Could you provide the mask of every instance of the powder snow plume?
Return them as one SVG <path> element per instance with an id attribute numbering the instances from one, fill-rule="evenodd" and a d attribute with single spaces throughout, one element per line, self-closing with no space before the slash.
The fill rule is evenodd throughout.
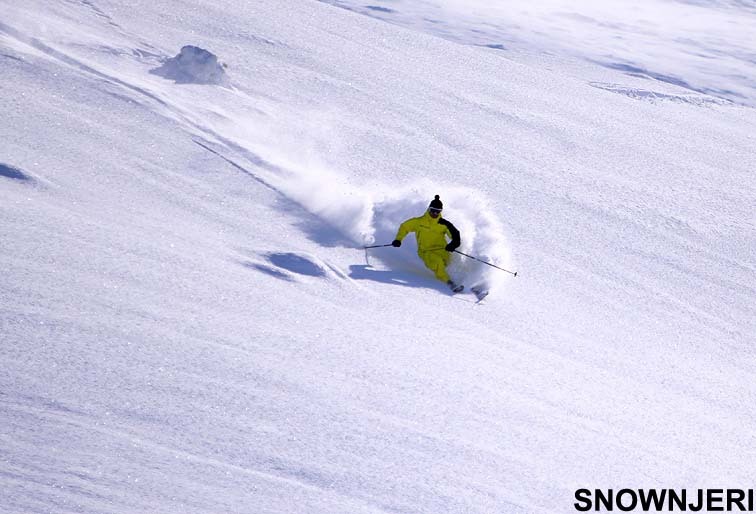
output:
<path id="1" fill-rule="evenodd" d="M 302 170 L 294 174 L 298 178 L 281 183 L 281 188 L 293 199 L 342 233 L 357 246 L 390 243 L 394 238 L 400 224 L 407 219 L 422 215 L 426 210 L 431 199 L 438 193 L 444 204 L 444 216 L 460 230 L 462 243 L 460 251 L 507 269 L 512 267 L 509 247 L 501 224 L 490 207 L 491 203 L 484 194 L 474 189 L 422 180 L 415 184 L 398 187 L 372 185 L 369 190 L 350 185 L 348 179 L 330 170 L 320 169 L 311 174 Z M 460 254 L 454 254 L 448 269 L 452 277 L 469 285 L 485 283 L 492 288 L 508 276 L 503 272 Z M 376 255 L 390 266 L 427 273 L 416 256 L 416 244 L 413 234 L 404 239 L 405 252 L 398 252 L 387 249 Z"/>
<path id="2" fill-rule="evenodd" d="M 444 203 L 444 216 L 460 230 L 462 243 L 459 251 L 506 269 L 512 269 L 510 250 L 502 225 L 485 194 L 473 188 L 421 179 L 416 182 L 397 186 L 375 182 L 358 184 L 348 173 L 337 171 L 344 166 L 329 162 L 328 155 L 339 151 L 339 139 L 333 137 L 332 121 L 327 113 L 309 113 L 302 116 L 294 134 L 290 130 L 291 124 L 277 134 L 270 127 L 264 136 L 256 126 L 238 120 L 234 141 L 275 166 L 265 174 L 265 179 L 282 194 L 294 201 L 336 230 L 353 246 L 391 243 L 400 224 L 406 219 L 422 215 L 437 193 Z M 470 286 L 483 283 L 494 289 L 510 275 L 483 263 L 455 253 L 449 266 L 450 276 Z M 402 252 L 387 248 L 372 254 L 389 268 L 424 275 L 429 274 L 417 257 L 414 236 L 410 235 L 405 239 Z"/>

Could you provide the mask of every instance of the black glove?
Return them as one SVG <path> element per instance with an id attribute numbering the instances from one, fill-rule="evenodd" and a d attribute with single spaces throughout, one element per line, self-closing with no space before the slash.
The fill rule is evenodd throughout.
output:
<path id="1" fill-rule="evenodd" d="M 397 248 L 401 246 L 402 242 L 400 240 L 396 239 L 391 243 L 393 247 L 397 247 Z"/>
<path id="2" fill-rule="evenodd" d="M 455 242 L 451 242 L 446 245 L 445 250 L 449 252 L 453 252 L 459 246 L 454 243 Z"/>

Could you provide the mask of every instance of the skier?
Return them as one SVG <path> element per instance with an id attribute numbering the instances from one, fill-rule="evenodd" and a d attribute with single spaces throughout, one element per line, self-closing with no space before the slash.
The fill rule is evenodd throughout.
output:
<path id="1" fill-rule="evenodd" d="M 401 224 L 391 246 L 400 247 L 403 239 L 408 233 L 414 232 L 417 241 L 418 255 L 424 263 L 435 275 L 438 279 L 446 283 L 456 293 L 462 291 L 465 286 L 456 284 L 449 276 L 446 269 L 453 251 L 460 246 L 460 233 L 453 224 L 441 216 L 443 205 L 438 194 L 434 197 L 426 212 L 421 216 L 408 219 Z M 452 240 L 447 242 L 446 236 Z"/>

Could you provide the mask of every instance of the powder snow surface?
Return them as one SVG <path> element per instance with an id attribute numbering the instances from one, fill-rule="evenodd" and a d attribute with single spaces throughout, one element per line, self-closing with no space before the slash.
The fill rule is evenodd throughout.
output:
<path id="1" fill-rule="evenodd" d="M 754 61 L 730 18 L 753 21 L 752 8 L 733 2 L 712 3 L 709 24 L 676 27 L 706 47 L 693 59 L 687 42 L 643 26 L 625 1 L 612 13 L 570 11 L 559 37 L 543 39 L 531 12 L 511 21 L 452 2 L 377 2 L 369 8 L 349 2 L 202 0 L 0 1 L 0 510 L 4 513 L 351 513 L 365 512 L 500 513 L 572 512 L 576 488 L 646 488 L 751 487 L 756 481 L 756 359 L 756 278 Z M 456 254 L 450 272 L 469 286 L 484 280 L 493 290 L 482 306 L 469 294 L 452 296 L 416 258 L 412 235 L 401 248 L 360 249 L 365 243 L 388 244 L 401 220 L 421 214 L 436 193 L 445 203 L 444 215 L 462 231 L 463 251 L 519 273 L 514 277 Z M 222 81 L 185 80 L 154 73 L 188 44 L 226 64 Z M 644 2 L 655 13 L 674 7 L 699 17 L 702 2 Z M 517 24 L 515 49 L 490 40 Z M 568 44 L 586 22 L 596 26 L 580 47 Z M 624 39 L 606 60 L 586 49 L 609 44 Z M 623 11 L 629 22 L 612 31 Z"/>

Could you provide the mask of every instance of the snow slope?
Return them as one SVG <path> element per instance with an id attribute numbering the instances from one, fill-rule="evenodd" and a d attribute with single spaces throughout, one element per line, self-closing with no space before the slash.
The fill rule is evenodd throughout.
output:
<path id="1" fill-rule="evenodd" d="M 495 2 L 480 0 L 373 0 L 372 5 L 352 0 L 320 0 L 325 2 L 403 26 L 421 30 L 456 42 L 540 57 L 557 56 L 563 72 L 566 58 L 589 62 L 633 76 L 669 83 L 741 104 L 756 106 L 756 55 L 753 42 L 756 7 L 753 2 L 738 0 L 654 0 L 636 1 L 624 0 L 571 2 L 563 0 L 538 0 L 507 2 Z"/>
<path id="2" fill-rule="evenodd" d="M 0 360 L 0 512 L 246 512 L 571 512 L 577 487 L 747 487 L 754 483 L 756 282 L 754 219 L 756 116 L 748 103 L 601 66 L 573 61 L 573 57 L 499 51 L 451 41 L 320 2 L 197 0 L 0 1 L 0 111 Z M 474 306 L 471 295 L 451 296 L 414 257 L 412 244 L 363 252 L 362 244 L 389 242 L 401 220 L 421 213 L 434 194 L 442 195 L 446 216 L 462 230 L 463 250 L 519 272 L 518 278 L 459 259 L 451 271 L 468 282 L 484 276 L 494 287 L 485 306 Z M 158 72 L 188 44 L 207 50 L 227 65 L 220 86 Z"/>

